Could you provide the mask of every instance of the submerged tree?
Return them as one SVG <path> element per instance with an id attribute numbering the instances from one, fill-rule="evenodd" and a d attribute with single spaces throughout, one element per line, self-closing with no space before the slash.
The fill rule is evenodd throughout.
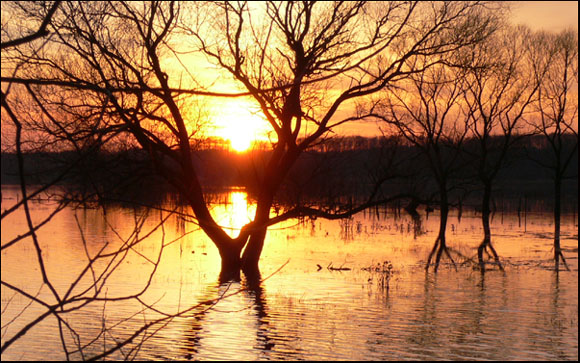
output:
<path id="1" fill-rule="evenodd" d="M 562 184 L 565 179 L 573 177 L 569 172 L 571 164 L 578 152 L 578 39 L 577 32 L 565 31 L 559 34 L 548 34 L 544 33 L 536 34 L 533 41 L 533 51 L 532 63 L 535 79 L 540 85 L 535 105 L 537 109 L 538 118 L 530 122 L 536 133 L 541 135 L 551 153 L 541 158 L 532 158 L 540 165 L 550 171 L 554 186 L 554 256 L 555 270 L 559 272 L 559 264 L 560 260 L 564 263 L 565 267 L 569 269 L 561 249 L 560 242 L 561 209 L 562 197 Z"/>
<path id="2" fill-rule="evenodd" d="M 444 252 L 455 266 L 455 263 L 446 244 L 446 230 L 450 205 L 450 192 L 453 187 L 452 178 L 462 169 L 461 148 L 469 129 L 467 121 L 469 117 L 459 102 L 465 90 L 464 72 L 460 67 L 457 72 L 441 64 L 426 70 L 422 73 L 410 76 L 406 85 L 392 89 L 385 96 L 383 111 L 376 115 L 380 119 L 390 125 L 394 126 L 401 136 L 418 148 L 425 159 L 438 188 L 440 215 L 440 222 L 439 231 L 434 246 L 427 259 L 426 270 L 431 265 L 431 261 L 435 256 L 435 273 Z"/>
<path id="3" fill-rule="evenodd" d="M 22 45 L 5 58 L 20 64 L 9 77 L 3 74 L 2 81 L 23 85 L 50 114 L 51 122 L 37 123 L 51 139 L 83 137 L 88 143 L 112 132 L 130 135 L 133 141 L 148 153 L 159 173 L 187 200 L 200 226 L 217 247 L 222 259 L 222 280 L 239 278 L 241 268 L 250 276 L 259 276 L 258 265 L 268 226 L 296 216 L 344 217 L 360 210 L 363 206 L 335 213 L 300 205 L 273 218 L 270 214 L 276 194 L 289 171 L 302 153 L 338 126 L 365 116 L 348 113 L 356 99 L 363 102 L 366 97 L 413 74 L 419 74 L 452 52 L 484 40 L 494 28 L 493 11 L 489 11 L 489 4 L 477 2 L 353 2 L 319 3 L 313 2 L 221 3 L 187 4 L 155 2 L 63 2 L 50 23 L 51 36 L 40 52 Z M 259 182 L 256 213 L 252 221 L 243 227 L 237 237 L 231 238 L 212 216 L 193 159 L 196 152 L 193 140 L 203 130 L 194 101 L 196 96 L 236 96 L 247 95 L 256 101 L 274 134 L 271 153 Z M 195 59 L 204 53 L 220 73 L 225 71 L 244 92 L 221 94 L 200 87 L 201 73 Z M 35 2 L 16 5 L 29 17 L 43 16 L 46 9 Z M 379 202 L 372 194 L 365 205 Z M 412 61 L 419 57 L 426 61 L 419 63 Z"/>
<path id="4" fill-rule="evenodd" d="M 516 142 L 526 135 L 524 124 L 526 113 L 530 108 L 539 85 L 532 75 L 530 65 L 525 56 L 530 34 L 528 29 L 508 27 L 501 32 L 495 34 L 484 42 L 478 44 L 461 55 L 463 64 L 469 69 L 467 76 L 467 89 L 463 100 L 470 109 L 469 116 L 470 136 L 473 140 L 465 149 L 475 160 L 475 172 L 484 189 L 481 202 L 482 220 L 484 238 L 478 249 L 478 258 L 481 270 L 485 272 L 484 252 L 490 251 L 500 269 L 503 270 L 499 257 L 491 242 L 491 229 L 490 224 L 492 192 L 499 173 L 509 160 L 509 151 Z"/>

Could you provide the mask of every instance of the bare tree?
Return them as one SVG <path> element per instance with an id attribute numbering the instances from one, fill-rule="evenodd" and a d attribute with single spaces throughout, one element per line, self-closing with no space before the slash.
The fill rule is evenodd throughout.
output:
<path id="1" fill-rule="evenodd" d="M 11 77 L 2 76 L 2 81 L 27 85 L 44 96 L 41 103 L 50 105 L 67 117 L 53 118 L 68 121 L 57 128 L 70 134 L 69 128 L 83 128 L 90 136 L 114 132 L 130 134 L 136 144 L 148 152 L 159 173 L 189 202 L 200 226 L 218 248 L 222 259 L 222 279 L 238 278 L 241 268 L 250 276 L 259 276 L 258 265 L 268 226 L 296 216 L 321 216 L 336 218 L 360 211 L 364 206 L 356 207 L 347 212 L 334 214 L 312 208 L 297 207 L 272 218 L 269 214 L 278 189 L 299 156 L 337 126 L 359 119 L 365 115 L 348 115 L 354 101 L 360 100 L 410 75 L 422 72 L 441 60 L 445 55 L 485 39 L 494 28 L 492 5 L 479 2 L 457 2 L 317 3 L 313 2 L 209 3 L 188 5 L 172 2 L 133 3 L 129 2 L 64 2 L 52 18 L 50 40 L 40 53 L 21 47 L 11 56 L 24 65 Z M 199 177 L 192 161 L 195 151 L 192 141 L 200 127 L 188 113 L 193 96 L 235 96 L 248 95 L 256 101 L 276 136 L 272 146 L 272 152 L 259 183 L 256 214 L 235 238 L 230 237 L 211 215 Z M 230 75 L 243 92 L 220 94 L 201 89 L 195 76 L 195 63 L 182 64 L 181 73 L 174 71 L 182 53 L 197 50 L 207 56 L 213 64 Z M 36 3 L 20 5 L 31 18 L 37 15 Z M 37 91 L 50 85 L 53 89 L 50 94 Z M 419 66 L 412 60 L 418 57 L 427 60 Z M 366 206 L 379 202 L 371 195 Z M 173 68 L 166 65 L 173 59 Z"/>
<path id="2" fill-rule="evenodd" d="M 439 231 L 433 248 L 427 259 L 426 270 L 431 264 L 432 257 L 436 256 L 434 270 L 437 271 L 444 252 L 454 265 L 455 263 L 446 244 L 446 228 L 449 214 L 450 200 L 449 194 L 453 186 L 453 178 L 462 167 L 461 148 L 469 129 L 467 121 L 469 118 L 459 101 L 465 90 L 464 71 L 459 67 L 457 72 L 446 66 L 442 64 L 432 67 L 419 74 L 412 75 L 405 86 L 391 89 L 385 96 L 384 104 L 376 117 L 393 126 L 401 136 L 417 147 L 426 160 L 431 173 L 436 183 L 438 191 L 440 212 L 440 222 Z"/>
<path id="3" fill-rule="evenodd" d="M 503 31 L 498 33 L 464 53 L 462 60 L 469 70 L 467 77 L 467 91 L 463 100 L 470 109 L 469 123 L 473 140 L 466 149 L 475 159 L 477 177 L 483 186 L 483 194 L 481 204 L 484 238 L 478 249 L 478 258 L 482 273 L 485 269 L 485 261 L 483 255 L 489 249 L 499 268 L 503 270 L 499 257 L 491 242 L 490 216 L 491 212 L 490 206 L 494 184 L 500 171 L 507 164 L 511 147 L 526 134 L 524 127 L 524 118 L 530 109 L 539 85 L 532 75 L 530 66 L 526 59 L 527 40 L 530 34 L 528 29 L 507 27 Z"/>
<path id="4" fill-rule="evenodd" d="M 368 96 L 403 78 L 422 71 L 438 61 L 441 55 L 479 41 L 490 32 L 489 18 L 481 17 L 482 4 L 462 3 L 390 3 L 370 4 L 361 2 L 349 3 L 283 3 L 267 2 L 265 9 L 255 8 L 248 3 L 218 5 L 211 13 L 219 12 L 213 27 L 222 39 L 210 42 L 203 36 L 203 26 L 190 31 L 201 42 L 201 49 L 245 87 L 259 104 L 276 135 L 277 139 L 262 182 L 255 219 L 239 236 L 249 239 L 241 261 L 244 266 L 256 269 L 266 232 L 272 201 L 281 182 L 299 155 L 333 128 L 362 116 L 339 118 L 338 111 L 354 100 Z M 284 216 L 309 215 L 327 215 L 311 209 L 302 208 L 298 213 L 293 209 Z M 411 60 L 418 57 L 430 60 L 416 67 Z"/>
<path id="5" fill-rule="evenodd" d="M 536 134 L 540 134 L 551 152 L 550 157 L 533 158 L 538 164 L 550 171 L 554 184 L 554 254 L 555 270 L 559 272 L 559 264 L 560 258 L 568 270 L 568 267 L 560 246 L 561 203 L 562 197 L 562 184 L 565 179 L 576 177 L 569 173 L 571 163 L 577 153 L 578 147 L 578 41 L 577 32 L 571 31 L 565 31 L 559 34 L 540 33 L 534 35 L 532 46 L 532 63 L 535 79 L 540 85 L 538 89 L 537 99 L 534 104 L 538 117 L 530 123 Z"/>
<path id="6" fill-rule="evenodd" d="M 33 32 L 29 34 L 16 36 L 12 39 L 3 40 L 0 45 L 0 49 L 6 49 L 20 45 L 28 43 L 41 38 L 49 34 L 47 28 L 54 14 L 60 5 L 61 1 L 55 1 L 48 7 L 48 11 L 44 14 L 41 22 L 38 26 Z"/>

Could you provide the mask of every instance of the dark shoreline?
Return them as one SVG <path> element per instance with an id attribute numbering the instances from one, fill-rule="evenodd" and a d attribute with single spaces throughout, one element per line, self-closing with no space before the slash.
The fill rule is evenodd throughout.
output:
<path id="1" fill-rule="evenodd" d="M 428 165 L 413 147 L 398 144 L 396 151 L 385 139 L 373 138 L 350 137 L 330 141 L 316 150 L 304 153 L 290 171 L 277 197 L 280 205 L 291 205 L 314 200 L 327 205 L 342 205 L 364 200 L 375 186 L 374 180 L 388 172 L 390 176 L 380 189 L 381 196 L 386 197 L 400 193 L 414 195 L 421 204 L 436 207 L 437 188 L 430 174 Z M 155 202 L 174 189 L 155 172 L 146 153 L 138 149 L 131 149 L 114 153 L 103 151 L 80 157 L 74 152 L 24 154 L 26 180 L 28 184 L 42 185 L 50 182 L 67 170 L 57 184 L 67 186 L 78 192 L 98 191 L 101 195 L 112 199 L 144 200 Z M 550 150 L 537 139 L 529 139 L 524 144 L 512 150 L 511 160 L 498 175 L 494 190 L 494 198 L 511 209 L 520 208 L 523 203 L 539 203 L 550 209 L 553 192 L 553 183 L 547 170 L 530 160 L 529 156 L 548 157 Z M 234 188 L 241 188 L 247 191 L 251 197 L 258 191 L 260 176 L 270 153 L 264 150 L 255 150 L 245 153 L 236 153 L 221 149 L 205 149 L 196 151 L 194 162 L 202 183 L 208 194 Z M 457 171 L 451 183 L 451 203 L 454 208 L 469 207 L 477 209 L 481 188 L 468 162 L 466 167 Z M 568 172 L 572 178 L 564 180 L 562 191 L 563 212 L 577 210 L 578 196 L 578 155 L 577 150 Z M 19 184 L 17 159 L 15 154 L 1 153 L 1 181 L 2 185 Z M 384 160 L 395 154 L 393 166 L 381 170 Z M 408 201 L 393 202 L 407 205 Z"/>

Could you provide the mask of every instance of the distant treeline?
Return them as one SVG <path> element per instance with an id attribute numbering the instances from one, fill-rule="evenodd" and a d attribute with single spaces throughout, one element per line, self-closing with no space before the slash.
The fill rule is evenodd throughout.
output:
<path id="1" fill-rule="evenodd" d="M 428 160 L 414 147 L 397 138 L 344 137 L 329 139 L 303 154 L 288 174 L 278 196 L 278 203 L 295 204 L 316 200 L 330 207 L 336 204 L 352 203 L 364 200 L 373 192 L 379 199 L 398 194 L 413 195 L 419 204 L 436 204 L 437 188 L 431 175 Z M 108 198 L 160 200 L 171 188 L 153 167 L 146 152 L 138 149 L 131 149 L 120 152 L 99 151 L 81 156 L 75 152 L 45 153 L 29 153 L 24 155 L 26 181 L 30 184 L 42 184 L 57 179 L 58 184 L 71 186 L 78 190 L 99 191 L 99 196 Z M 550 164 L 551 152 L 542 137 L 527 137 L 512 148 L 509 159 L 498 177 L 496 197 L 508 200 L 551 198 L 553 189 L 549 170 L 539 165 L 537 161 Z M 204 187 L 209 191 L 237 187 L 245 188 L 251 195 L 255 192 L 271 152 L 262 148 L 242 153 L 231 152 L 223 148 L 204 148 L 195 152 L 194 163 Z M 469 140 L 463 146 L 464 150 L 447 150 L 451 153 L 459 153 L 457 170 L 453 175 L 450 192 L 452 203 L 477 207 L 480 189 L 475 173 L 476 169 L 468 151 L 476 140 Z M 575 206 L 578 199 L 578 151 L 567 173 L 570 178 L 564 183 L 563 196 L 569 208 Z M 16 154 L 1 153 L 2 184 L 15 184 L 19 182 Z M 572 137 L 566 143 L 572 145 L 575 141 Z"/>

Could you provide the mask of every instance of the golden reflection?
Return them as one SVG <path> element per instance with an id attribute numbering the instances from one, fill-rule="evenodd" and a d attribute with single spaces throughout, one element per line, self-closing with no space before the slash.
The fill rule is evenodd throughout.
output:
<path id="1" fill-rule="evenodd" d="M 235 233 L 237 235 L 242 226 L 246 224 L 250 221 L 250 217 L 248 208 L 247 193 L 240 191 L 230 193 L 230 197 L 232 206 L 230 213 L 231 213 L 231 223 L 230 227 L 232 228 L 231 233 Z"/>
<path id="2" fill-rule="evenodd" d="M 235 190 L 228 193 L 227 198 L 227 204 L 217 206 L 213 210 L 213 214 L 220 225 L 225 228 L 228 233 L 231 237 L 236 237 L 243 226 L 251 221 L 255 211 L 255 205 L 249 204 L 247 198 L 248 196 L 246 192 L 242 190 Z"/>
<path id="3" fill-rule="evenodd" d="M 545 214 L 530 214 L 527 227 L 518 227 L 518 216 L 512 213 L 493 220 L 495 242 L 509 269 L 506 275 L 492 272 L 485 275 L 485 281 L 470 268 L 442 268 L 438 274 L 424 274 L 424 263 L 438 226 L 437 211 L 421 221 L 423 234 L 415 235 L 412 217 L 388 212 L 357 214 L 350 226 L 353 239 L 340 241 L 341 227 L 337 221 L 316 220 L 314 224 L 289 224 L 287 228 L 274 227 L 269 230 L 260 266 L 266 278 L 290 257 L 292 262 L 260 284 L 253 286 L 243 280 L 228 286 L 215 284 L 220 268 L 219 252 L 195 224 L 172 228 L 178 217 L 168 219 L 164 228 L 151 235 L 132 250 L 107 280 L 107 296 L 121 296 L 141 291 L 153 267 L 142 255 L 154 260 L 163 244 L 163 255 L 155 276 L 142 300 L 161 311 L 171 313 L 243 288 L 248 288 L 210 308 L 204 304 L 190 316 L 177 319 L 156 333 L 136 358 L 143 359 L 338 360 L 379 360 L 391 357 L 406 359 L 495 359 L 533 360 L 539 358 L 577 360 L 578 325 L 577 213 L 563 218 L 563 246 L 571 255 L 572 271 L 556 275 L 539 264 L 552 256 L 551 217 Z M 134 228 L 138 216 L 133 209 L 110 208 L 106 216 L 98 211 L 65 209 L 38 233 L 49 277 L 59 291 L 68 287 L 72 278 L 86 266 L 87 258 L 79 229 L 83 231 L 91 255 L 106 243 L 115 249 L 123 243 L 111 229 L 126 238 Z M 116 331 L 134 331 L 142 326 L 144 317 L 150 320 L 157 316 L 153 311 L 141 312 L 143 305 L 119 300 L 102 308 L 80 310 L 70 321 L 85 342 L 94 338 L 94 332 L 100 332 L 105 314 L 107 327 L 124 320 Z M 25 241 L 2 251 L 2 279 L 34 294 L 43 283 L 30 241 Z M 244 191 L 238 189 L 222 195 L 212 212 L 233 235 L 252 217 L 255 207 Z M 58 328 L 32 329 L 25 337 L 26 343 L 2 358 L 15 359 L 42 356 L 51 360 L 58 360 Z M 473 257 L 482 234 L 479 214 L 466 210 L 460 219 L 453 213 L 450 222 L 455 226 L 449 233 L 450 245 Z M 18 314 L 27 319 L 43 311 L 35 303 L 22 313 L 29 299 L 11 299 L 12 293 L 2 286 L 2 321 L 9 321 Z M 393 262 L 395 273 L 389 294 L 362 268 L 388 259 Z M 2 242 L 25 231 L 25 219 L 21 213 L 3 220 Z M 31 201 L 31 212 L 37 219 L 50 210 L 49 204 Z M 152 213 L 141 228 L 145 235 L 165 216 Z M 349 271 L 316 270 L 316 263 L 326 266 L 331 262 L 353 268 Z M 17 189 L 3 188 L 3 207 L 17 199 Z M 107 265 L 94 265 L 97 274 Z M 79 227 L 75 221 L 75 212 L 79 218 Z"/>

